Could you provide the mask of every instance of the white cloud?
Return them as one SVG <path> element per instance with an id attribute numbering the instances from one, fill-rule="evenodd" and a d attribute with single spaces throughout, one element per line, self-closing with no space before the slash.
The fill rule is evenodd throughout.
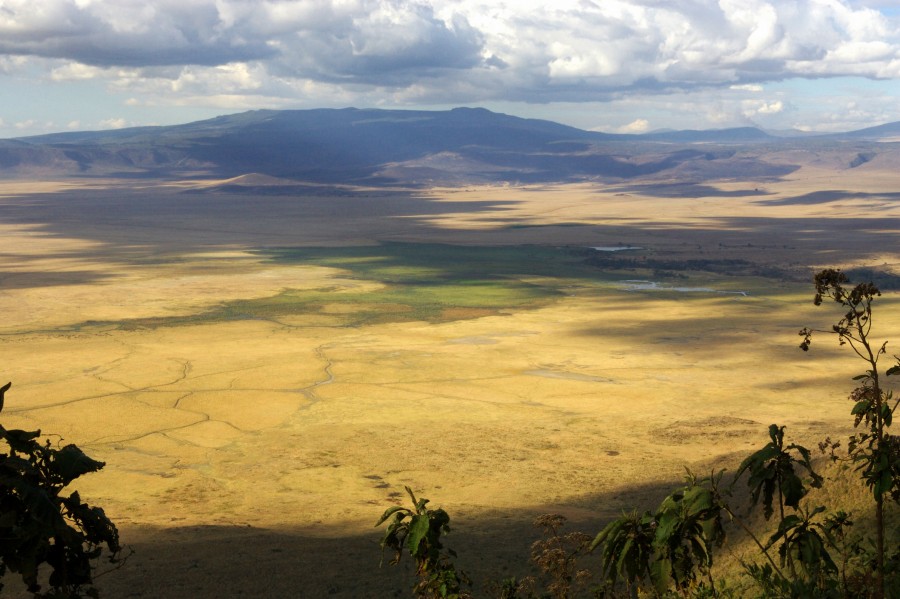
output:
<path id="1" fill-rule="evenodd" d="M 187 88 L 196 87 L 200 81 L 204 89 L 211 87 L 221 93 L 232 93 L 237 92 L 250 93 L 261 88 L 267 75 L 259 65 L 249 65 L 245 63 L 236 63 L 209 68 L 186 67 L 172 84 L 172 90 L 177 92 Z"/>
<path id="2" fill-rule="evenodd" d="M 617 129 L 617 132 L 622 133 L 642 133 L 647 132 L 650 128 L 650 124 L 647 119 L 639 118 Z"/>
<path id="3" fill-rule="evenodd" d="M 134 66 L 176 64 L 218 64 L 238 59 L 258 58 L 274 54 L 264 39 L 254 36 L 247 38 L 239 28 L 221 28 L 216 2 L 212 0 L 186 2 L 175 0 L 158 0 L 150 4 L 139 0 L 99 0 L 95 2 L 78 2 L 71 0 L 41 0 L 39 11 L 32 0 L 4 0 L 0 17 L 0 54 L 26 55 L 65 59 L 94 66 Z"/>
<path id="4" fill-rule="evenodd" d="M 782 101 L 772 101 L 774 102 L 764 103 L 757 109 L 757 114 L 766 115 L 776 114 L 782 112 L 784 109 L 784 105 Z"/>
<path id="5" fill-rule="evenodd" d="M 661 110 L 683 110 L 684 117 L 722 126 L 762 119 L 785 118 L 792 109 L 787 99 L 768 93 L 772 85 L 788 79 L 854 76 L 873 79 L 900 78 L 900 20 L 877 9 L 894 6 L 886 0 L 631 0 L 520 0 L 515 3 L 498 0 L 97 0 L 40 0 L 38 11 L 36 0 L 0 0 L 0 73 L 37 72 L 56 85 L 95 83 L 122 97 L 118 105 L 138 109 L 159 106 L 201 106 L 235 110 L 252 107 L 437 105 L 518 102 L 540 105 L 550 102 L 625 104 L 651 98 Z M 609 131 L 634 125 L 644 119 L 659 127 L 662 121 L 646 103 L 639 109 L 614 113 L 602 125 Z M 700 89 L 706 94 L 689 102 L 684 99 Z M 72 114 L 83 122 L 99 119 Z"/>
<path id="6" fill-rule="evenodd" d="M 758 116 L 766 116 L 781 113 L 784 109 L 784 103 L 779 100 L 769 102 L 762 100 L 746 100 L 741 103 L 742 107 L 742 113 L 747 119 L 752 119 Z"/>
<path id="7" fill-rule="evenodd" d="M 729 89 L 737 91 L 760 92 L 764 91 L 764 87 L 762 85 L 754 84 L 742 84 L 738 85 L 733 85 L 729 86 Z"/>
<path id="8" fill-rule="evenodd" d="M 793 127 L 801 130 L 827 132 L 853 130 L 872 126 L 877 124 L 900 120 L 897 114 L 898 99 L 896 94 L 884 94 L 868 90 L 864 101 L 857 101 L 848 96 L 842 95 L 818 98 L 817 111 L 799 115 L 792 115 L 790 123 Z"/>
<path id="9" fill-rule="evenodd" d="M 111 118 L 100 121 L 99 126 L 100 129 L 120 129 L 128 126 L 127 121 L 123 118 Z"/>
<path id="10" fill-rule="evenodd" d="M 522 1 L 514 5 L 488 0 L 467 0 L 407 2 L 400 0 L 161 0 L 151 3 L 135 0 L 42 0 L 41 10 L 35 10 L 33 0 L 4 0 L 0 20 L 0 55 L 60 58 L 68 62 L 51 76 L 62 79 L 117 77 L 108 67 L 144 70 L 171 65 L 182 78 L 182 68 L 256 64 L 252 92 L 267 85 L 258 79 L 299 79 L 400 90 L 416 85 L 435 90 L 453 86 L 489 97 L 505 95 L 532 100 L 589 98 L 625 90 L 649 91 L 707 85 L 747 85 L 794 76 L 859 75 L 878 78 L 895 72 L 900 53 L 899 28 L 875 8 L 852 7 L 838 0 L 798 0 L 789 3 L 770 0 L 702 0 L 663 3 L 651 0 L 605 0 L 601 3 L 566 0 L 552 2 Z M 204 70 L 214 86 L 222 75 Z"/>
<path id="11" fill-rule="evenodd" d="M 105 76 L 115 76 L 115 71 L 104 69 L 75 62 L 66 62 L 65 64 L 55 67 L 50 70 L 50 80 L 57 81 L 89 80 L 101 78 Z"/>
<path id="12" fill-rule="evenodd" d="M 23 56 L 8 56 L 0 54 L 0 74 L 11 74 L 21 70 L 28 62 L 28 58 Z"/>

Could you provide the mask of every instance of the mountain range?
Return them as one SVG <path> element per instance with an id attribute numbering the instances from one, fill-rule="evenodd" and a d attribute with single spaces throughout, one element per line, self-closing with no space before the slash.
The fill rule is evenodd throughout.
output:
<path id="1" fill-rule="evenodd" d="M 761 179 L 783 176 L 797 169 L 797 152 L 841 154 L 834 160 L 850 169 L 868 163 L 885 150 L 895 153 L 893 139 L 900 138 L 900 122 L 846 133 L 799 137 L 777 136 L 751 127 L 700 131 L 669 131 L 635 135 L 609 134 L 579 129 L 544 120 L 525 119 L 476 108 L 459 108 L 447 111 L 408 111 L 347 108 L 306 110 L 258 110 L 180 125 L 64 133 L 0 140 L 0 177 L 131 177 L 236 179 L 230 184 L 256 186 L 295 183 L 374 185 L 455 185 L 490 182 L 532 183 L 588 180 L 621 181 L 638 179 L 751 177 Z"/>

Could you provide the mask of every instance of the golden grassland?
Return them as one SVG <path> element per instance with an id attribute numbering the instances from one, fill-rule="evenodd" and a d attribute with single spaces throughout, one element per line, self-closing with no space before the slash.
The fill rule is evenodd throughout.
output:
<path id="1" fill-rule="evenodd" d="M 809 355 L 797 349 L 799 327 L 829 327 L 837 313 L 812 306 L 812 285 L 764 273 L 777 267 L 808 274 L 823 266 L 868 266 L 899 275 L 897 176 L 874 169 L 853 177 L 809 166 L 781 182 L 723 182 L 703 187 L 588 185 L 411 190 L 359 189 L 297 197 L 268 194 L 207 192 L 204 182 L 0 182 L 0 346 L 4 376 L 14 381 L 2 417 L 6 428 L 38 428 L 75 443 L 108 465 L 76 485 L 83 497 L 104 507 L 136 552 L 124 568 L 97 581 L 108 597 L 389 596 L 408 585 L 401 573 L 378 570 L 376 517 L 403 497 L 404 484 L 447 509 L 457 525 L 449 539 L 479 576 L 524 572 L 534 514 L 560 512 L 591 533 L 624 508 L 656 504 L 688 466 L 705 471 L 715 464 L 732 465 L 749 450 L 764 444 L 769 423 L 787 424 L 788 435 L 808 443 L 848 428 L 847 392 L 859 365 L 822 334 Z M 701 271 L 606 270 L 585 265 L 583 247 L 638 245 L 629 255 L 682 260 L 741 260 L 760 265 L 760 276 Z M 877 333 L 900 343 L 900 312 L 896 293 L 886 293 L 877 306 Z M 634 280 L 661 282 L 664 289 L 635 288 Z"/>

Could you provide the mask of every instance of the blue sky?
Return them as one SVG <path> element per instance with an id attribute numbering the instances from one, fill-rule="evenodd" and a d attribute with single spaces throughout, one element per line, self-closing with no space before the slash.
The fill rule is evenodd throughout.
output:
<path id="1" fill-rule="evenodd" d="M 847 130 L 900 120 L 900 5 L 888 0 L 554 0 L 455 0 L 0 0 L 0 138 L 62 131 L 179 123 L 258 108 L 368 107 L 422 109 L 479 106 L 520 116 L 549 119 L 588 129 L 634 133 L 664 128 L 716 128 L 752 125 L 768 129 Z"/>

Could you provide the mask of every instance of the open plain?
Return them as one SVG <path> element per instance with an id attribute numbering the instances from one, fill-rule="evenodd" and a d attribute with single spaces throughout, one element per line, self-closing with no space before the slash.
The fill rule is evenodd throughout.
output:
<path id="1" fill-rule="evenodd" d="M 896 170 L 876 160 L 851 170 L 808 160 L 782 180 L 624 185 L 492 186 L 422 190 L 325 186 L 280 192 L 277 186 L 221 186 L 209 181 L 90 180 L 0 181 L 0 344 L 2 375 L 13 382 L 2 417 L 6 428 L 42 429 L 108 463 L 104 470 L 77 482 L 81 496 L 105 509 L 135 552 L 122 569 L 97 579 L 105 597 L 379 597 L 408 595 L 408 570 L 379 568 L 378 532 L 372 525 L 385 508 L 405 500 L 404 484 L 448 510 L 455 526 L 448 540 L 477 582 L 526 572 L 534 515 L 561 512 L 590 534 L 627 507 L 655 504 L 682 475 L 685 465 L 706 473 L 714 464 L 729 465 L 765 442 L 769 423 L 787 424 L 788 436 L 809 443 L 849 426 L 847 394 L 859 364 L 822 334 L 808 355 L 798 349 L 800 327 L 828 328 L 838 314 L 812 305 L 811 274 L 826 266 L 873 270 L 890 283 L 900 274 L 900 214 Z M 888 290 L 876 306 L 877 336 L 900 342 L 900 301 Z"/>

